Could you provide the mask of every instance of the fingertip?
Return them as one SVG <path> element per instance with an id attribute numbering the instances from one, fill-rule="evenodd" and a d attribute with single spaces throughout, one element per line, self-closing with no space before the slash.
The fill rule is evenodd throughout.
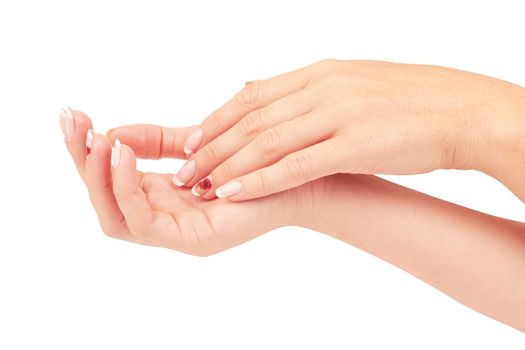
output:
<path id="1" fill-rule="evenodd" d="M 105 134 L 106 138 L 112 142 L 114 142 L 113 138 L 112 138 L 113 136 L 112 135 L 115 129 L 116 128 L 112 128 L 108 130 L 107 130 Z"/>
<path id="2" fill-rule="evenodd" d="M 112 163 L 114 188 L 116 196 L 120 195 L 133 193 L 138 185 L 136 173 L 136 159 L 135 154 L 129 146 L 120 143 L 119 139 L 116 139 L 115 143 L 112 149 Z"/>
<path id="3" fill-rule="evenodd" d="M 102 146 L 105 148 L 111 148 L 111 144 L 112 144 L 108 138 L 104 134 L 98 133 L 95 132 L 94 135 L 95 144 Z"/>
<path id="4" fill-rule="evenodd" d="M 96 164 L 101 166 L 104 165 L 109 166 L 110 161 L 109 161 L 111 153 L 111 145 L 108 140 L 103 134 L 92 132 L 92 137 L 91 144 L 86 146 L 89 150 L 88 149 L 86 160 L 86 164 Z"/>
<path id="5" fill-rule="evenodd" d="M 111 177 L 110 166 L 111 158 L 111 151 L 112 149 L 110 143 L 104 135 L 97 133 L 93 133 L 93 140 L 91 146 L 90 152 L 86 159 L 85 167 L 86 177 L 86 181 L 91 182 L 93 177 Z M 101 181 L 98 178 L 97 181 Z"/>
<path id="6" fill-rule="evenodd" d="M 120 147 L 120 161 L 121 165 L 128 167 L 126 168 L 130 168 L 132 167 L 134 171 L 135 170 L 136 164 L 136 157 L 135 153 L 132 148 L 125 144 L 121 144 Z"/>
<path id="7" fill-rule="evenodd" d="M 81 130 L 88 130 L 93 128 L 92 126 L 92 122 L 88 115 L 83 112 L 79 110 L 74 109 L 70 109 L 71 113 L 73 114 L 76 126 Z"/>
<path id="8" fill-rule="evenodd" d="M 121 126 L 110 129 L 106 131 L 106 136 L 112 144 L 118 139 L 123 143 L 133 146 L 134 144 L 142 142 L 143 140 L 142 138 L 147 132 L 143 126 L 139 125 L 124 125 L 126 126 Z"/>

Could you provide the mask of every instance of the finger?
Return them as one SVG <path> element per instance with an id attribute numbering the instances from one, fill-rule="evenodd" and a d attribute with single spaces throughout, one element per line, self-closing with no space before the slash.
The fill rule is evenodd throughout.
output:
<path id="1" fill-rule="evenodd" d="M 236 123 L 249 112 L 262 107 L 278 99 L 302 89 L 308 81 L 310 66 L 273 77 L 269 79 L 254 81 L 248 84 L 224 105 L 214 112 L 203 121 L 200 128 L 195 131 L 187 140 L 185 146 L 185 153 L 189 155 L 224 132 Z"/>
<path id="2" fill-rule="evenodd" d="M 184 148 L 184 143 L 191 133 L 199 127 L 195 126 L 177 128 L 171 128 L 148 124 L 136 124 L 115 128 L 108 131 L 107 135 L 112 145 L 117 138 L 123 143 L 131 147 L 139 158 L 152 159 L 157 159 L 167 157 L 185 159 Z"/>
<path id="3" fill-rule="evenodd" d="M 230 200 L 239 201 L 261 197 L 296 187 L 324 176 L 332 175 L 338 172 L 338 165 L 340 162 L 337 151 L 340 146 L 338 139 L 334 138 L 327 141 L 319 143 L 297 152 L 292 153 L 283 158 L 279 161 L 267 167 L 263 168 L 242 176 L 223 185 L 216 190 L 217 197 L 222 198 L 228 197 Z"/>
<path id="4" fill-rule="evenodd" d="M 65 108 L 61 110 L 60 117 L 60 125 L 64 135 L 64 140 L 68 149 L 68 150 L 74 161 L 77 169 L 82 179 L 85 180 L 84 172 L 86 156 L 87 152 L 86 147 L 86 138 L 88 130 L 92 129 L 92 123 L 88 116 L 82 112 L 70 109 L 71 108 Z"/>
<path id="5" fill-rule="evenodd" d="M 146 194 L 141 187 L 136 171 L 136 158 L 134 152 L 129 146 L 123 145 L 117 140 L 113 148 L 112 157 L 113 191 L 118 205 L 125 218 L 130 231 L 141 243 L 151 245 L 166 246 L 181 250 L 185 248 L 181 242 L 178 226 L 171 215 L 159 212 L 153 210 L 150 203 L 148 202 Z"/>
<path id="6" fill-rule="evenodd" d="M 285 122 L 263 132 L 245 147 L 221 164 L 211 172 L 212 184 L 208 191 L 201 193 L 202 197 L 206 199 L 210 199 L 215 197 L 215 189 L 232 179 L 272 164 L 289 154 L 306 148 L 319 142 L 326 140 L 333 132 L 334 125 L 329 123 L 323 123 L 324 118 L 320 117 L 321 112 L 316 111 L 294 119 Z M 193 193 L 198 193 L 201 186 L 197 185 Z"/>
<path id="7" fill-rule="evenodd" d="M 99 219 L 100 224 L 104 232 L 110 237 L 132 241 L 137 241 L 130 233 L 124 217 L 117 204 L 113 191 L 111 170 L 110 165 L 111 147 L 107 138 L 99 134 L 92 134 L 93 137 L 88 144 L 90 151 L 85 163 L 85 179 L 91 201 Z"/>
<path id="8" fill-rule="evenodd" d="M 188 166 L 184 165 L 181 172 L 175 175 L 174 182 L 179 185 L 185 184 L 191 187 L 198 181 L 210 173 L 215 168 L 238 151 L 263 132 L 285 121 L 292 119 L 309 112 L 312 108 L 316 94 L 312 91 L 308 90 L 301 90 L 301 91 L 277 100 L 264 107 L 250 112 L 237 123 L 223 134 L 219 136 L 196 152 L 192 158 L 194 171 L 190 172 L 186 171 Z M 238 173 L 235 176 L 242 174 Z"/>

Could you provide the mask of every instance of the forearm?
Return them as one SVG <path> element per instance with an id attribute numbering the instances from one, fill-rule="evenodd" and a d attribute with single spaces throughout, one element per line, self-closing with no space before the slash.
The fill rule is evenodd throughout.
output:
<path id="1" fill-rule="evenodd" d="M 337 175 L 324 182 L 315 196 L 314 214 L 303 225 L 335 237 L 394 264 L 437 288 L 466 305 L 525 332 L 525 224 L 491 216 L 449 203 L 403 187 L 373 176 L 355 175 Z"/>

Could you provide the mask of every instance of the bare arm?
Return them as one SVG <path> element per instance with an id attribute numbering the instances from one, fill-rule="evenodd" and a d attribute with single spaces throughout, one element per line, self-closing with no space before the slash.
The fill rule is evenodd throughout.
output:
<path id="1" fill-rule="evenodd" d="M 313 215 L 306 215 L 303 226 L 322 232 L 360 248 L 401 268 L 428 283 L 469 307 L 525 332 L 525 224 L 488 215 L 447 202 L 392 183 L 374 176 L 356 175 L 337 175 L 316 188 L 319 194 L 314 196 Z"/>
<path id="2" fill-rule="evenodd" d="M 102 135 L 95 135 L 88 144 L 90 152 L 86 160 L 86 131 L 91 128 L 91 121 L 81 112 L 71 112 L 71 118 L 61 118 L 66 143 L 81 175 L 89 189 L 90 196 L 105 232 L 114 237 L 140 243 L 168 247 L 198 255 L 209 255 L 241 243 L 276 227 L 287 225 L 299 225 L 323 232 L 369 252 L 404 269 L 470 307 L 525 332 L 525 224 L 490 216 L 431 197 L 370 175 L 336 175 L 325 177 L 298 187 L 254 201 L 232 202 L 226 200 L 206 201 L 198 200 L 185 189 L 174 187 L 167 175 L 149 174 L 142 175 L 141 187 L 137 187 L 133 153 L 129 147 L 121 147 L 120 162 L 110 169 L 111 146 Z M 150 126 L 131 126 L 112 131 L 144 157 L 157 157 L 164 154 L 161 141 L 182 139 L 161 137 L 160 127 Z M 154 202 L 157 217 L 180 225 L 171 226 L 142 218 L 150 207 L 147 200 Z M 182 154 L 182 145 L 167 141 L 166 146 L 174 146 L 174 152 L 166 152 L 176 156 Z M 190 128 L 174 129 L 174 136 L 187 132 Z M 145 192 L 147 196 L 128 195 Z M 175 213 L 172 219 L 166 213 Z"/>

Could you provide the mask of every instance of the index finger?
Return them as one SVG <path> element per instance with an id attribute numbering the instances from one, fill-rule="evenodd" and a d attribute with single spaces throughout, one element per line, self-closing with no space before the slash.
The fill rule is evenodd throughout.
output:
<path id="1" fill-rule="evenodd" d="M 173 128 L 149 124 L 136 124 L 118 127 L 110 130 L 106 133 L 112 145 L 117 138 L 123 143 L 131 147 L 139 158 L 152 159 L 156 159 L 168 157 L 175 158 L 184 159 L 183 145 L 188 136 L 199 126 L 195 126 Z"/>

